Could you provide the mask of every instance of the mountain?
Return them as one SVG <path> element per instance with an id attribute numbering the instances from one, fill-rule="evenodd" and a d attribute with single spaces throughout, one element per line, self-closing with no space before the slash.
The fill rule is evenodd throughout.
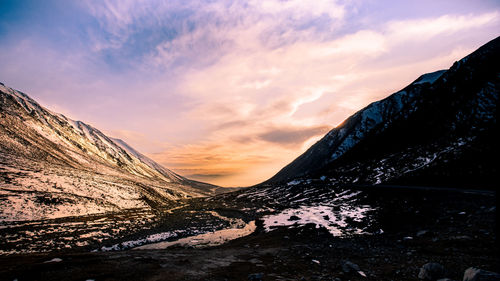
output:
<path id="1" fill-rule="evenodd" d="M 0 209 L 0 220 L 27 220 L 99 213 L 134 208 L 158 208 L 175 199 L 213 195 L 219 187 L 187 179 L 163 167 L 140 153 L 121 140 L 109 137 L 90 125 L 80 121 L 76 121 L 42 107 L 35 101 L 25 94 L 0 84 L 0 199 L 2 203 Z"/>
<path id="2" fill-rule="evenodd" d="M 295 184 L 308 180 L 327 181 L 338 184 L 407 184 L 480 187 L 494 188 L 498 171 L 498 144 L 496 123 L 498 96 L 500 89 L 500 37 L 491 41 L 460 61 L 455 62 L 450 69 L 425 74 L 403 89 L 382 100 L 375 102 L 360 110 L 328 133 L 314 145 L 270 179 L 263 183 L 265 185 L 283 183 Z"/>

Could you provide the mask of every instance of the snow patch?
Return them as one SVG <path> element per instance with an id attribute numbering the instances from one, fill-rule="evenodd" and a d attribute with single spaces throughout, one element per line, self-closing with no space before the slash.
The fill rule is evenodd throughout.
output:
<path id="1" fill-rule="evenodd" d="M 323 205 L 319 205 L 317 206 L 301 206 L 297 208 L 287 209 L 277 214 L 267 216 L 263 217 L 265 230 L 270 231 L 274 228 L 280 226 L 298 226 L 312 223 L 316 225 L 317 228 L 322 227 L 326 228 L 333 236 L 342 236 L 344 233 L 344 229 L 352 227 L 348 225 L 347 221 L 352 220 L 356 222 L 361 222 L 366 217 L 366 213 L 374 209 L 369 206 L 345 206 L 335 207 Z M 354 233 L 362 233 L 362 229 L 354 229 Z"/>
<path id="2" fill-rule="evenodd" d="M 230 228 L 188 237 L 184 238 L 174 241 L 162 242 L 151 244 L 146 245 L 135 248 L 135 249 L 140 250 L 161 249 L 165 249 L 172 246 L 177 245 L 175 246 L 202 248 L 215 246 L 223 244 L 231 240 L 246 236 L 254 232 L 256 228 L 255 221 L 252 221 L 244 226 L 243 228 Z"/>
<path id="3" fill-rule="evenodd" d="M 60 258 L 54 258 L 48 261 L 43 262 L 45 263 L 49 263 L 60 262 L 63 260 Z"/>
<path id="4" fill-rule="evenodd" d="M 434 72 L 425 74 L 420 76 L 414 83 L 411 83 L 414 85 L 428 83 L 432 84 L 433 83 L 443 75 L 447 70 L 441 70 Z"/>

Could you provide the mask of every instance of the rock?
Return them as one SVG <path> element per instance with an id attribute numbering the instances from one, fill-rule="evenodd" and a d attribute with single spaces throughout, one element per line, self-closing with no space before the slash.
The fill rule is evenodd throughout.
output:
<path id="1" fill-rule="evenodd" d="M 264 274 L 262 273 L 253 273 L 248 275 L 248 281 L 262 281 L 263 279 Z"/>
<path id="2" fill-rule="evenodd" d="M 426 235 L 428 232 L 428 230 L 421 230 L 417 232 L 416 235 L 418 237 L 420 237 Z"/>
<path id="3" fill-rule="evenodd" d="M 471 268 L 466 269 L 464 273 L 463 281 L 500 281 L 500 274 L 493 272 L 488 271 L 479 269 L 477 268 L 469 267 Z"/>
<path id="4" fill-rule="evenodd" d="M 465 235 L 461 235 L 459 236 L 452 236 L 449 238 L 450 240 L 463 241 L 469 241 L 473 239 L 469 236 Z"/>
<path id="5" fill-rule="evenodd" d="M 424 265 L 423 265 L 418 275 L 418 278 L 424 280 L 437 280 L 443 278 L 445 274 L 445 270 L 443 266 L 441 264 L 437 263 L 428 263 Z"/>
<path id="6" fill-rule="evenodd" d="M 349 261 L 344 261 L 342 264 L 342 269 L 345 273 L 356 272 L 360 271 L 360 267 L 356 264 Z"/>
<path id="7" fill-rule="evenodd" d="M 367 277 L 365 273 L 362 271 L 358 265 L 349 261 L 344 261 L 342 264 L 342 269 L 345 273 L 349 273 L 354 272 L 362 276 L 363 277 Z"/>
<path id="8" fill-rule="evenodd" d="M 290 221 L 297 221 L 301 219 L 297 216 L 293 215 L 287 220 Z"/>

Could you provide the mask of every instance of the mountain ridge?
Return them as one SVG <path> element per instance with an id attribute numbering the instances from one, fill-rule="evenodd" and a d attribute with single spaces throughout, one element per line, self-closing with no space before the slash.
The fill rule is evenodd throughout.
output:
<path id="1" fill-rule="evenodd" d="M 156 208 L 165 205 L 169 200 L 212 195 L 221 190 L 216 186 L 187 179 L 165 168 L 140 153 L 124 142 L 107 136 L 96 128 L 81 121 L 76 121 L 61 114 L 50 111 L 25 94 L 8 87 L 1 83 L 0 88 L 0 140 L 0 177 L 5 183 L 0 190 L 0 196 L 6 204 L 0 208 L 0 219 L 22 218 L 27 219 L 53 216 L 75 215 L 117 210 L 134 207 L 147 208 Z M 77 211 L 71 204 L 83 206 Z M 25 201 L 30 204 L 30 209 L 24 206 Z"/>
<path id="2" fill-rule="evenodd" d="M 399 157 L 406 157 L 396 149 L 414 149 L 414 158 L 424 157 L 426 148 L 429 156 L 441 148 L 444 152 L 446 145 L 463 144 L 459 147 L 465 147 L 478 139 L 484 139 L 491 153 L 497 153 L 493 147 L 491 137 L 485 136 L 481 131 L 491 131 L 496 125 L 496 103 L 498 102 L 499 76 L 498 64 L 499 60 L 500 39 L 496 38 L 469 55 L 454 63 L 452 67 L 445 71 L 438 71 L 422 75 L 409 85 L 397 92 L 379 101 L 372 103 L 349 117 L 340 125 L 328 132 L 323 138 L 261 185 L 277 184 L 303 177 L 319 178 L 324 174 L 335 174 L 336 181 L 343 177 L 345 182 L 365 181 L 367 183 L 378 183 L 404 177 L 405 172 L 395 164 L 397 159 L 390 155 L 400 153 Z M 376 165 L 383 167 L 380 163 L 362 164 L 362 162 L 376 161 L 369 156 L 381 157 L 385 153 L 385 161 L 391 159 L 395 163 L 377 171 Z M 356 168 L 363 174 L 371 170 L 372 175 L 364 178 L 354 176 Z M 347 172 L 347 165 L 352 169 L 350 177 L 342 176 L 340 171 Z M 495 169 L 489 165 L 489 182 Z M 374 177 L 375 173 L 384 174 L 384 179 Z M 408 166 L 411 160 L 407 159 L 407 163 L 400 163 L 401 167 Z M 399 170 L 401 174 L 391 174 L 390 170 Z M 419 155 L 415 151 L 420 148 L 423 154 Z M 412 126 L 420 135 L 411 131 Z M 481 145 L 477 144 L 477 149 L 482 150 Z M 383 143 L 391 143 L 392 148 Z M 435 148 L 431 149 L 431 145 L 440 146 Z M 414 139 L 402 135 L 411 135 Z M 479 162 L 479 158 L 473 161 Z"/>

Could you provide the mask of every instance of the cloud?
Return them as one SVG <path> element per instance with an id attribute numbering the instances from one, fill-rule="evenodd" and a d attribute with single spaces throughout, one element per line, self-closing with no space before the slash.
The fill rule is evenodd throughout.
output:
<path id="1" fill-rule="evenodd" d="M 407 19 L 399 13 L 391 20 L 373 18 L 377 11 L 359 18 L 359 1 L 319 1 L 280 0 L 258 1 L 107 1 L 83 1 L 83 11 L 93 19 L 83 28 L 90 42 L 61 53 L 50 49 L 36 40 L 54 40 L 54 38 L 24 38 L 10 44 L 3 44 L 0 59 L 5 66 L 0 71 L 6 82 L 11 79 L 49 108 L 62 109 L 64 114 L 90 123 L 113 136 L 119 137 L 160 163 L 185 175 L 223 185 L 249 185 L 265 180 L 302 152 L 325 132 L 365 105 L 400 89 L 423 73 L 444 68 L 498 34 L 499 11 L 448 14 L 444 11 Z"/>
<path id="2" fill-rule="evenodd" d="M 204 173 L 199 174 L 195 173 L 189 173 L 189 170 L 182 170 L 179 172 L 181 172 L 187 177 L 191 179 L 195 179 L 203 181 L 204 180 L 212 180 L 227 177 L 233 175 L 233 174 L 225 172 L 221 173 L 208 174 Z"/>
<path id="3" fill-rule="evenodd" d="M 329 126 L 318 126 L 316 127 L 294 128 L 272 128 L 265 132 L 259 135 L 259 138 L 265 141 L 278 144 L 285 145 L 290 145 L 296 147 L 302 145 L 306 141 L 313 137 L 320 135 L 323 135 L 333 128 Z"/>
<path id="4" fill-rule="evenodd" d="M 387 24 L 386 32 L 393 42 L 400 42 L 402 41 L 407 43 L 413 41 L 421 42 L 439 35 L 446 35 L 457 32 L 463 32 L 463 31 L 497 23 L 500 19 L 500 13 L 496 11 L 495 11 L 478 15 L 471 14 L 465 15 L 445 15 L 435 18 L 418 19 L 414 20 L 392 21 Z"/>
<path id="5" fill-rule="evenodd" d="M 316 140 L 332 126 L 337 124 L 360 108 L 405 86 L 405 81 L 410 82 L 423 72 L 441 68 L 469 51 L 464 49 L 443 50 L 428 57 L 401 64 L 400 59 L 408 59 L 408 54 L 404 52 L 407 41 L 422 49 L 438 34 L 448 34 L 492 24 L 491 14 L 469 16 L 464 22 L 461 17 L 449 16 L 444 18 L 450 23 L 457 19 L 462 28 L 457 28 L 450 24 L 436 31 L 433 36 L 416 42 L 414 37 L 404 38 L 395 26 L 411 26 L 415 21 L 388 23 L 378 30 L 364 29 L 330 39 L 315 35 L 317 30 L 312 29 L 299 33 L 300 40 L 279 39 L 274 39 L 288 44 L 269 44 L 260 40 L 262 27 L 246 29 L 238 25 L 223 30 L 225 34 L 239 34 L 227 40 L 233 40 L 230 48 L 220 53 L 218 59 L 207 65 L 184 69 L 184 74 L 178 82 L 178 91 L 196 100 L 185 114 L 191 118 L 199 116 L 197 120 L 209 129 L 199 147 L 180 147 L 179 152 L 188 150 L 205 155 L 227 155 L 223 159 L 214 157 L 204 158 L 193 163 L 183 162 L 187 167 L 191 165 L 200 169 L 196 174 L 211 174 L 210 167 L 221 165 L 233 171 L 232 176 L 218 178 L 214 182 L 223 184 L 232 177 L 242 183 L 247 183 L 237 175 L 256 174 L 251 172 L 257 165 L 270 167 L 276 163 L 286 164 Z M 280 168 L 276 165 L 277 169 L 265 171 L 264 177 L 260 174 L 247 182 L 252 183 L 264 180 Z M 442 20 L 431 18 L 417 22 L 424 27 L 439 24 Z M 262 162 L 239 158 L 252 153 L 267 157 Z M 202 148 L 214 143 L 225 144 L 229 148 L 208 150 Z M 395 64 L 382 68 L 377 65 L 381 59 Z M 190 155 L 188 159 L 197 159 L 195 155 Z M 243 42 L 251 42 L 248 46 Z"/>
<path id="6" fill-rule="evenodd" d="M 197 144 L 178 145 L 170 146 L 161 152 L 148 154 L 147 155 L 159 163 L 181 174 L 186 176 L 190 175 L 193 179 L 202 180 L 207 180 L 209 177 L 211 182 L 225 186 L 245 186 L 266 179 L 261 173 L 258 174 L 250 173 L 250 171 L 256 171 L 264 167 L 276 169 L 274 146 L 263 147 L 258 144 L 253 142 L 247 143 L 234 142 L 225 138 L 223 141 L 203 141 Z"/>
<path id="7" fill-rule="evenodd" d="M 284 13 L 293 21 L 301 20 L 319 17 L 325 15 L 331 18 L 343 18 L 345 11 L 344 7 L 338 3 L 340 1 L 320 0 L 310 2 L 295 0 L 283 1 L 277 0 L 263 1 L 253 0 L 248 3 L 254 7 L 262 14 L 268 14 L 273 16 L 280 15 Z"/>

